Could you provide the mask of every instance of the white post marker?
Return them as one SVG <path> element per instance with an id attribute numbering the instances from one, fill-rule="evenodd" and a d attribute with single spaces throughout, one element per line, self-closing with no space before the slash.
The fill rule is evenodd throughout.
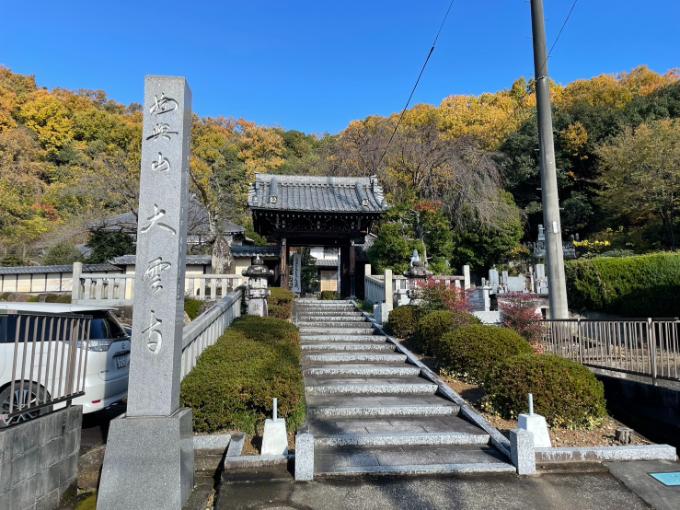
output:
<path id="1" fill-rule="evenodd" d="M 273 397 L 273 418 L 265 421 L 262 445 L 261 455 L 265 456 L 280 455 L 287 455 L 288 451 L 287 445 L 288 445 L 285 419 L 278 417 L 278 399 Z"/>
<path id="2" fill-rule="evenodd" d="M 532 433 L 534 447 L 551 447 L 551 443 L 547 423 L 544 417 L 534 413 L 533 393 L 528 394 L 529 413 L 523 413 L 518 416 L 518 428 Z"/>

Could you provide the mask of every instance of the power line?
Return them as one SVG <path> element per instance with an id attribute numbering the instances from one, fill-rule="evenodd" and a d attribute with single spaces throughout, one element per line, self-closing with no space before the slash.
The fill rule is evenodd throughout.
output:
<path id="1" fill-rule="evenodd" d="M 397 122 L 374 170 L 377 171 L 385 156 L 389 147 L 392 142 L 397 131 L 414 95 L 428 63 L 434 51 L 440 35 L 445 25 L 451 10 L 456 0 L 451 0 L 437 31 L 431 46 L 418 74 L 417 78 L 412 88 L 405 104 L 401 112 Z"/>
<path id="2" fill-rule="evenodd" d="M 546 65 L 561 37 L 573 13 L 578 2 L 578 0 L 574 0 L 572 3 L 570 8 L 559 30 L 555 39 L 550 47 L 540 68 L 540 70 L 544 70 Z M 541 75 L 541 79 L 545 77 L 544 75 Z"/>
<path id="3" fill-rule="evenodd" d="M 578 3 L 578 0 L 574 0 L 571 6 L 555 39 L 548 52 L 548 56 L 545 58 L 547 59 L 550 57 L 562 34 L 573 13 L 577 3 Z"/>

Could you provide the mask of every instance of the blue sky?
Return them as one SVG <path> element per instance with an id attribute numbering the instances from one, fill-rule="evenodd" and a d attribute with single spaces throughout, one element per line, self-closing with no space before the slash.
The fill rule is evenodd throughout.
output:
<path id="1" fill-rule="evenodd" d="M 194 111 L 205 116 L 242 117 L 262 124 L 317 133 L 340 131 L 352 120 L 375 114 L 386 115 L 401 109 L 448 4 L 448 0 L 278 1 L 123 1 L 95 2 L 91 1 L 1 0 L 0 63 L 17 72 L 35 75 L 39 84 L 47 87 L 102 89 L 121 103 L 141 102 L 144 74 L 186 75 L 193 90 Z M 529 0 L 457 0 L 413 102 L 438 104 L 447 94 L 479 94 L 508 88 L 517 77 L 533 75 Z M 680 65 L 680 0 L 580 0 L 550 62 L 551 77 L 561 83 L 600 74 L 624 71 L 644 63 L 660 73 Z M 554 38 L 573 0 L 545 0 L 549 44 Z"/>

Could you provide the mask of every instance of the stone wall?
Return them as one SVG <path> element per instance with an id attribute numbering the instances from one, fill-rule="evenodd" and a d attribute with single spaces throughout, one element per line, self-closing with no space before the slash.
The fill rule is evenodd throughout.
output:
<path id="1" fill-rule="evenodd" d="M 81 432 L 82 410 L 81 406 L 72 406 L 30 421 L 0 430 L 0 507 L 20 510 L 29 509 L 57 509 L 61 499 L 67 492 L 74 491 L 78 473 L 78 464 Z"/>

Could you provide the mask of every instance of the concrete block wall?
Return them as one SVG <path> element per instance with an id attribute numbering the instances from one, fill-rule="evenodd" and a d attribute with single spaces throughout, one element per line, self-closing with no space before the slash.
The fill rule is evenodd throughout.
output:
<path id="1" fill-rule="evenodd" d="M 49 510 L 58 508 L 60 501 L 67 491 L 74 489 L 77 481 L 82 417 L 82 406 L 72 406 L 32 420 L 0 430 L 0 507 L 14 510 L 42 509 Z"/>

